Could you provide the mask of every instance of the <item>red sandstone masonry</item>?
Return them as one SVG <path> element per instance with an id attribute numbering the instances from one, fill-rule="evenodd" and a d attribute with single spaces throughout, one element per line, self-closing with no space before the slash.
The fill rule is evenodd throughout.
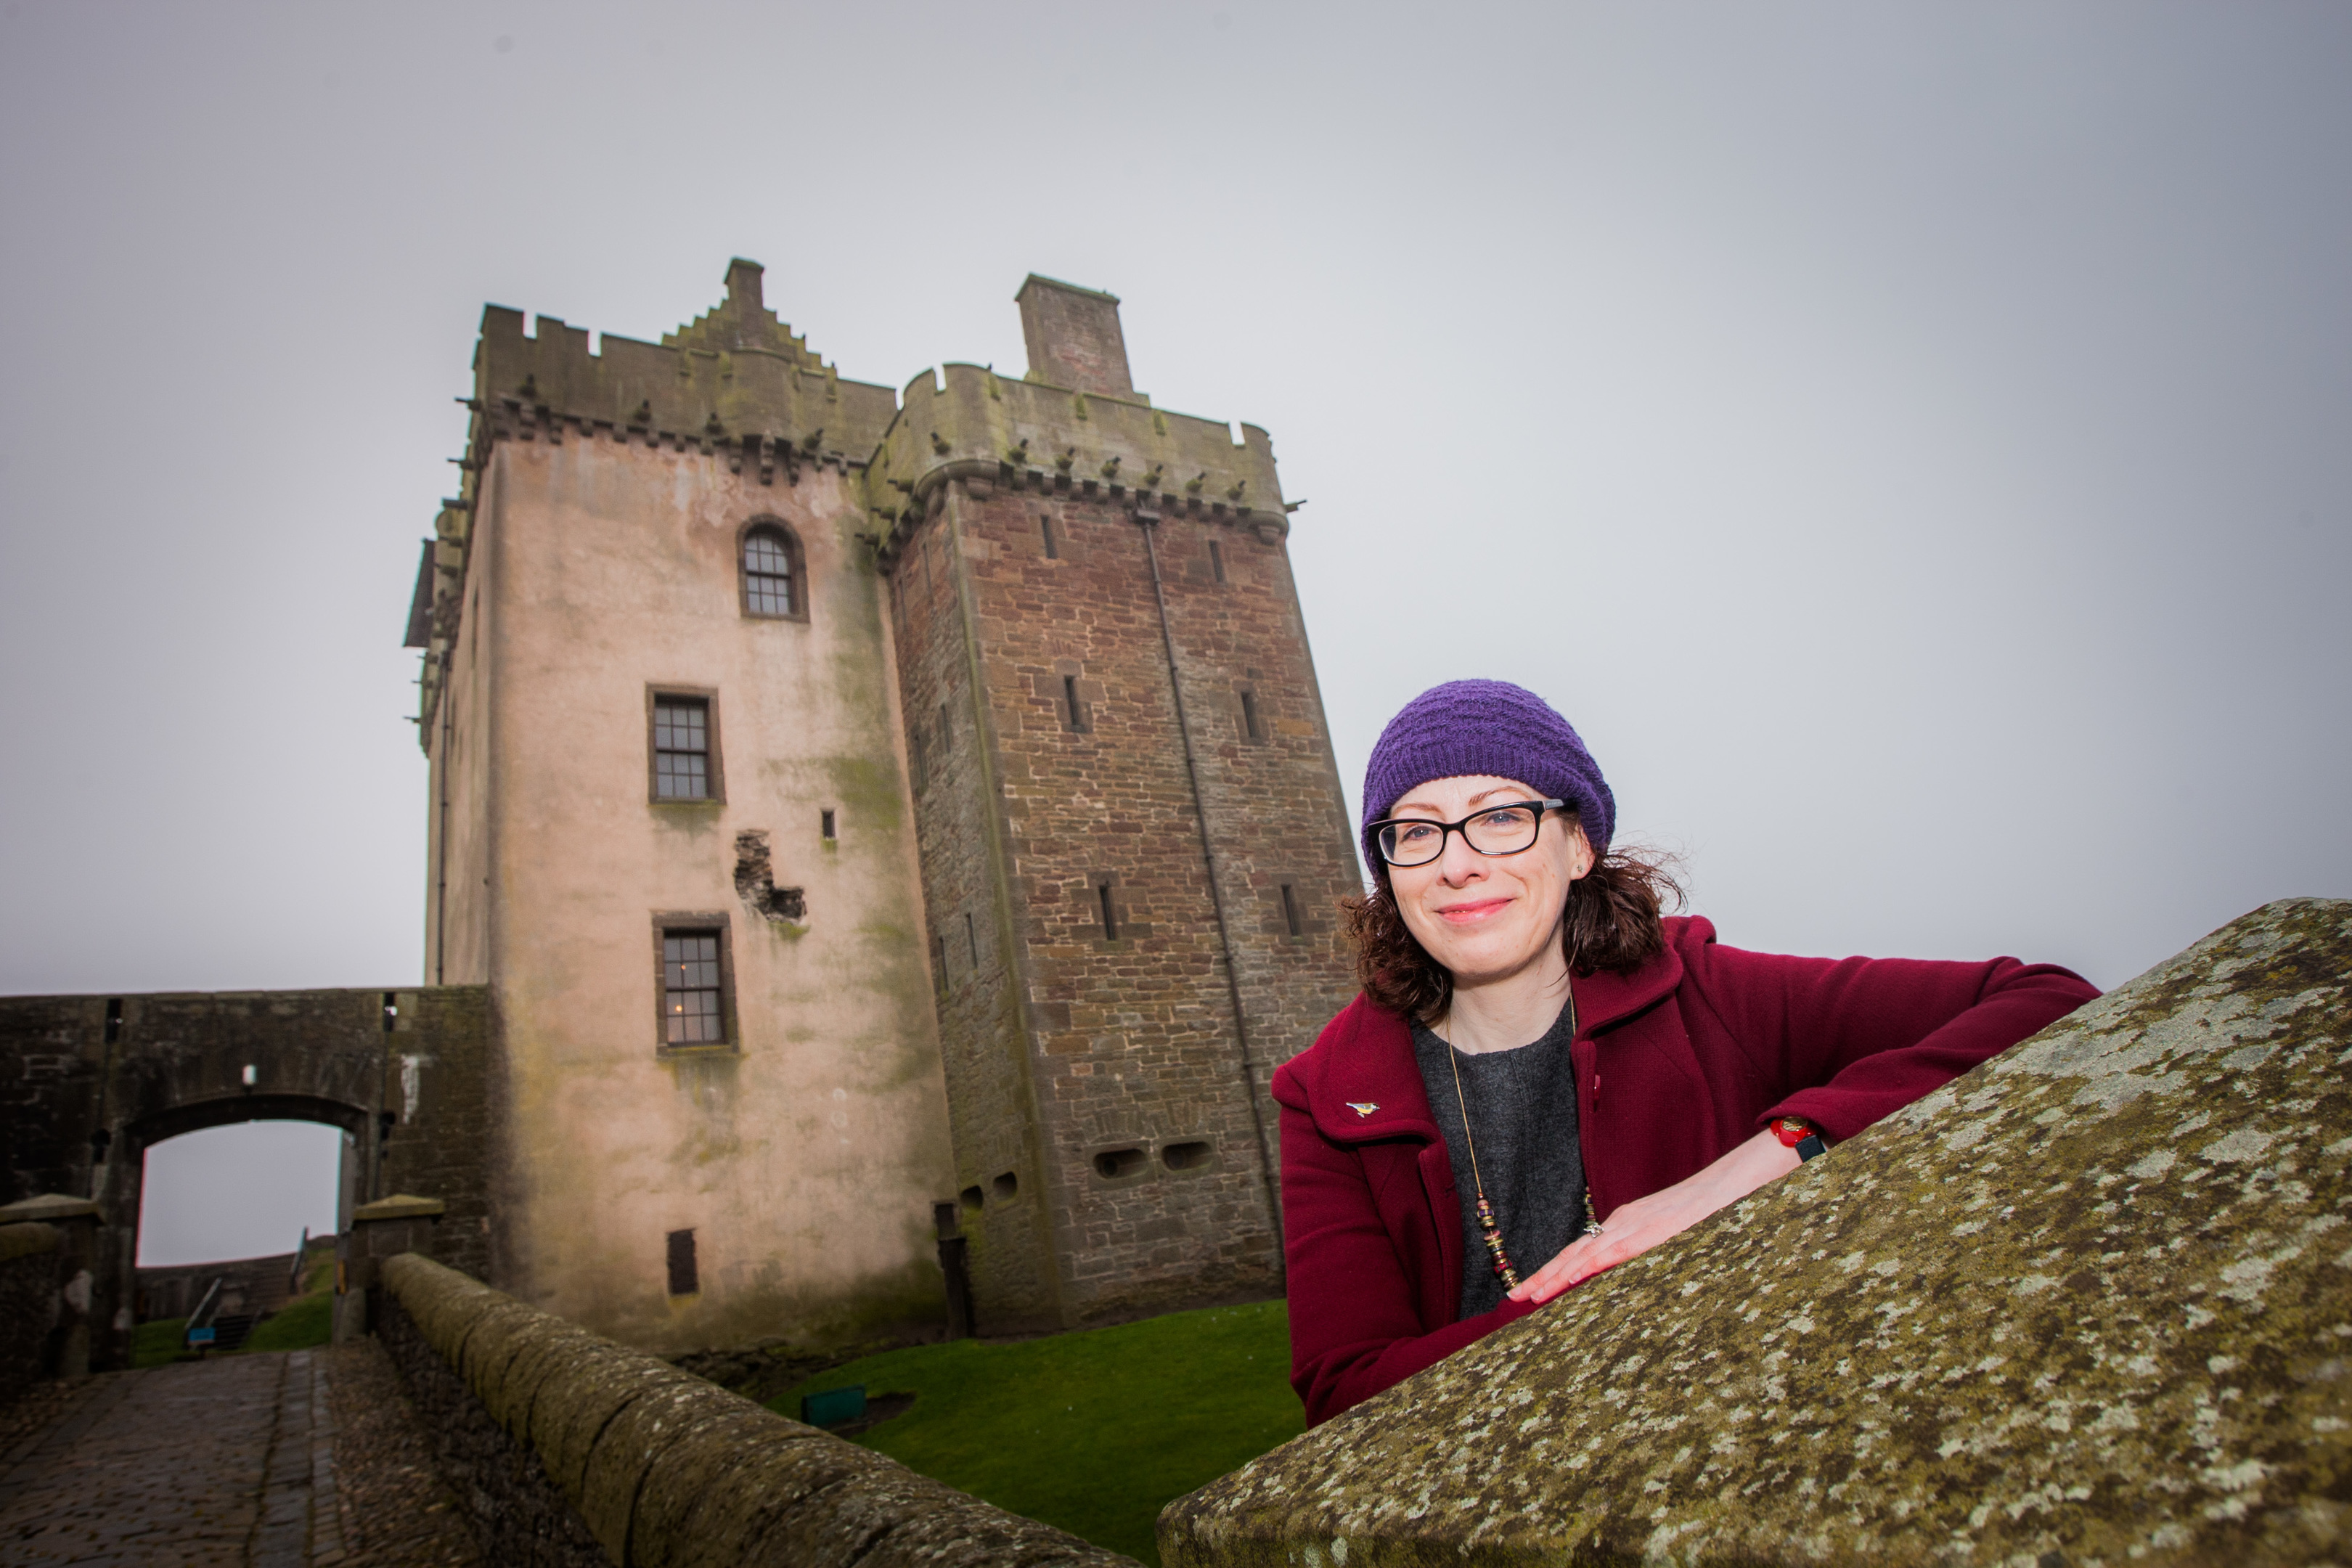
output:
<path id="1" fill-rule="evenodd" d="M 1024 1305 L 1059 1296 L 1061 1322 L 1076 1323 L 1279 1291 L 1268 1079 L 1353 992 L 1332 904 L 1357 882 L 1341 801 L 1280 532 L 1179 516 L 1157 524 L 1160 574 L 1225 916 L 1221 932 L 1142 527 L 1126 505 L 985 486 L 944 485 L 895 566 L 905 711 L 935 731 L 940 700 L 976 720 L 973 734 L 926 742 L 934 763 L 918 805 L 925 892 L 948 957 L 941 1007 L 961 1182 L 990 1187 L 1010 1119 L 982 1109 L 1034 1098 L 1035 1165 L 1050 1198 L 1053 1278 L 1022 1295 Z M 969 1216 L 983 1328 L 1040 1238 L 992 1197 L 984 1216 Z M 985 942 L 976 970 L 961 913 L 1007 925 L 1013 961 Z M 1131 1171 L 1106 1176 L 1095 1157 L 1130 1148 L 1145 1152 Z M 1172 1167 L 1167 1149 L 1204 1143 L 1214 1152 L 1193 1165 Z M 1105 937 L 1100 889 L 1108 883 L 1118 936 Z M 1293 937 L 1280 896 L 1287 881 L 1302 931 Z M 1239 994 L 1257 1111 L 1244 1080 Z M 1086 727 L 1070 727 L 1073 688 Z"/>

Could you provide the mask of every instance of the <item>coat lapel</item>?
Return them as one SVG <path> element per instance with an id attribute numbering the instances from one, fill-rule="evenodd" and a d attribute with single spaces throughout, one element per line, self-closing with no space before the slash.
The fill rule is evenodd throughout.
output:
<path id="1" fill-rule="evenodd" d="M 1374 1008 L 1360 996 L 1349 1007 L 1351 1030 L 1329 1058 L 1323 1084 L 1312 1101 L 1318 1130 L 1334 1142 L 1351 1145 L 1402 1138 L 1433 1141 L 1441 1139 L 1415 1060 L 1409 1027 L 1401 1017 Z"/>

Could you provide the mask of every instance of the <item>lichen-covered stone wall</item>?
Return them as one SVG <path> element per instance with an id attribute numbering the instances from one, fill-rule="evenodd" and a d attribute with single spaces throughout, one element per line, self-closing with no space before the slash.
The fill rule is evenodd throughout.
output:
<path id="1" fill-rule="evenodd" d="M 2294 900 L 2265 906 L 1720 1215 L 1168 1509 L 1160 1528 L 1170 1565 L 1580 1562 L 2105 1564 L 2341 1563 L 2352 1547 L 2352 902 Z"/>
<path id="2" fill-rule="evenodd" d="M 586 1568 L 603 1560 L 636 1568 L 977 1568 L 987 1563 L 1029 1568 L 1133 1568 L 1132 1561 L 914 1474 L 891 1459 L 782 1416 L 654 1358 L 622 1348 L 413 1254 L 386 1259 L 383 1338 L 434 1438 L 438 1459 L 490 1562 Z"/>

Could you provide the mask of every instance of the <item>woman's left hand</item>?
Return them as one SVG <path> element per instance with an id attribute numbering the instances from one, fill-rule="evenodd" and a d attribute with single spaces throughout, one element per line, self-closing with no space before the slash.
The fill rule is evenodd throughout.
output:
<path id="1" fill-rule="evenodd" d="M 1576 1239 L 1508 1294 L 1508 1300 L 1543 1303 L 1589 1278 L 1650 1249 L 1801 1164 L 1800 1156 L 1767 1130 L 1684 1181 L 1619 1206 L 1606 1217 L 1603 1230 Z"/>

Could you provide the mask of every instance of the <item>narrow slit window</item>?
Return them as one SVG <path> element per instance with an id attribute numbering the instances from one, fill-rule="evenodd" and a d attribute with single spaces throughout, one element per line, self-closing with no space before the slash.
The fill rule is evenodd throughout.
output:
<path id="1" fill-rule="evenodd" d="M 829 808 L 821 810 L 821 838 L 825 841 L 835 841 L 837 837 L 837 826 L 835 810 Z"/>
<path id="2" fill-rule="evenodd" d="M 104 1018 L 103 1043 L 111 1044 L 118 1043 L 121 1037 L 123 1016 L 123 1001 L 120 998 L 110 998 L 106 1004 Z"/>
<path id="3" fill-rule="evenodd" d="M 1088 727 L 1086 712 L 1077 691 L 1076 675 L 1066 675 L 1064 679 L 1065 718 L 1067 729 L 1073 732 L 1087 732 Z"/>
<path id="4" fill-rule="evenodd" d="M 1115 941 L 1118 937 L 1118 926 L 1111 884 L 1107 880 L 1097 884 L 1097 892 L 1104 937 L 1108 941 Z"/>
<path id="5" fill-rule="evenodd" d="M 662 697 L 656 699 L 654 722 L 656 798 L 667 800 L 701 800 L 710 798 L 709 703 L 704 700 L 677 697 Z"/>
<path id="6" fill-rule="evenodd" d="M 1213 540 L 1207 545 L 1213 581 L 1219 584 L 1224 584 L 1227 581 L 1224 563 L 1220 542 Z"/>
<path id="7" fill-rule="evenodd" d="M 952 749 L 952 733 L 950 724 L 950 705 L 943 701 L 939 708 L 939 734 L 940 749 L 944 754 Z"/>
<path id="8" fill-rule="evenodd" d="M 1049 516 L 1041 515 L 1039 519 L 1045 557 L 1051 560 L 1059 558 L 1059 543 L 1053 521 Z"/>
<path id="9" fill-rule="evenodd" d="M 947 980 L 946 938 L 944 932 L 936 933 L 936 952 L 935 983 L 943 989 Z"/>
<path id="10" fill-rule="evenodd" d="M 1244 689 L 1240 694 L 1244 732 L 1250 741 L 1261 741 L 1265 738 L 1262 727 L 1262 721 L 1254 692 Z"/>
<path id="11" fill-rule="evenodd" d="M 672 1298 L 698 1294 L 698 1271 L 695 1231 L 690 1228 L 667 1233 L 667 1292 Z"/>
<path id="12" fill-rule="evenodd" d="M 971 963 L 976 969 L 979 963 L 976 942 L 976 927 L 973 916 L 970 911 L 966 911 L 964 917 L 967 931 L 968 951 Z"/>
<path id="13" fill-rule="evenodd" d="M 929 761 L 927 738 L 920 726 L 910 726 L 910 758 L 914 789 L 920 791 L 928 787 Z"/>
<path id="14" fill-rule="evenodd" d="M 1283 915 L 1288 936 L 1297 938 L 1304 934 L 1300 905 L 1293 884 L 1286 882 L 1280 885 L 1279 893 Z"/>
<path id="15" fill-rule="evenodd" d="M 663 933 L 664 984 L 667 1043 L 673 1046 L 716 1044 L 725 1040 L 719 950 L 720 933 L 714 931 L 680 931 Z"/>

